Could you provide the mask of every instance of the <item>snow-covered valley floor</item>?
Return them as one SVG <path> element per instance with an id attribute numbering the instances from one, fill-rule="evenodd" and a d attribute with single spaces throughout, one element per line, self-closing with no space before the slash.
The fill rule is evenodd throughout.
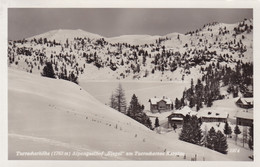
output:
<path id="1" fill-rule="evenodd" d="M 112 94 L 118 87 L 120 83 L 121 85 L 124 90 L 126 98 L 127 105 L 129 105 L 131 99 L 134 93 L 137 97 L 139 102 L 145 106 L 145 110 L 150 110 L 150 108 L 149 99 L 155 97 L 155 96 L 161 98 L 164 96 L 174 101 L 176 97 L 177 98 L 181 98 L 185 87 L 187 88 L 190 86 L 190 82 L 174 81 L 165 82 L 157 81 L 138 81 L 134 80 L 130 81 L 123 81 L 125 80 L 120 81 L 116 80 L 112 81 L 88 81 L 90 80 L 80 82 L 80 86 L 92 95 L 97 99 L 104 104 L 109 104 L 109 101 Z"/>
<path id="2" fill-rule="evenodd" d="M 9 159 L 27 159 L 92 160 L 190 160 L 197 155 L 197 160 L 216 161 L 250 160 L 246 155 L 252 153 L 251 151 L 241 148 L 239 153 L 229 153 L 225 155 L 206 148 L 191 144 L 178 140 L 178 133 L 172 131 L 167 133 L 159 134 L 148 129 L 125 115 L 118 112 L 105 105 L 99 101 L 81 87 L 68 81 L 51 79 L 42 77 L 13 69 L 9 69 L 8 74 L 8 141 Z M 129 91 L 138 94 L 142 102 L 141 91 L 144 89 L 140 89 L 140 93 L 129 89 L 125 86 L 126 92 Z M 42 152 L 42 156 L 30 154 L 33 153 Z M 183 89 L 177 88 L 181 93 Z M 103 88 L 110 91 L 109 88 Z M 235 144 L 230 146 L 231 149 Z M 168 94 L 161 92 L 167 96 Z M 174 89 L 171 94 L 174 94 Z M 151 155 L 152 153 L 158 155 Z"/>

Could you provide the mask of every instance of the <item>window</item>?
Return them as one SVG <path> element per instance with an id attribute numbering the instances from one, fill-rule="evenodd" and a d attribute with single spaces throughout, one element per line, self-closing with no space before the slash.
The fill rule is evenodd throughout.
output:
<path id="1" fill-rule="evenodd" d="M 159 106 L 159 109 L 165 109 L 165 106 Z"/>

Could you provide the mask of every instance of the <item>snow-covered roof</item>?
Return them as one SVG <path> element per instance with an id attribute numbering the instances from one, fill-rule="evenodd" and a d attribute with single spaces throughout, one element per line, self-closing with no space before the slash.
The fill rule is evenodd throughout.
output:
<path id="1" fill-rule="evenodd" d="M 172 117 L 171 120 L 183 120 L 183 118 L 176 117 Z"/>
<path id="2" fill-rule="evenodd" d="M 251 119 L 253 120 L 253 112 L 251 111 L 246 111 L 242 110 L 244 111 L 238 111 L 236 115 L 237 118 Z"/>
<path id="3" fill-rule="evenodd" d="M 226 118 L 228 117 L 228 113 L 226 112 L 222 112 L 211 110 L 202 110 L 204 111 L 199 111 L 198 113 L 198 117 L 202 117 L 206 118 L 204 117 L 209 118 Z"/>
<path id="4" fill-rule="evenodd" d="M 187 106 L 184 106 L 182 109 L 178 110 L 177 110 L 173 113 L 178 114 L 182 114 L 183 116 L 190 115 L 197 115 L 197 112 L 190 110 L 192 109 Z"/>
<path id="5" fill-rule="evenodd" d="M 158 102 L 162 100 L 166 102 L 166 104 L 172 104 L 172 103 L 171 99 L 166 98 L 168 97 L 161 98 L 153 97 L 155 98 L 151 98 L 150 97 L 149 102 L 151 102 L 152 105 L 153 103 L 153 105 L 158 103 Z"/>
<path id="6" fill-rule="evenodd" d="M 248 103 L 251 103 L 253 106 L 253 98 L 239 98 L 244 105 L 248 105 Z"/>

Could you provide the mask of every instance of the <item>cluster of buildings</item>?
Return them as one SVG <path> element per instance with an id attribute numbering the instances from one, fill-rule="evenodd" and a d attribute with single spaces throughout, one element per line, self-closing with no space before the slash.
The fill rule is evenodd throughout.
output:
<path id="1" fill-rule="evenodd" d="M 223 111 L 219 111 L 213 110 L 209 108 L 209 110 L 204 110 L 197 112 L 186 106 L 179 110 L 173 110 L 174 108 L 173 101 L 170 99 L 166 97 L 158 98 L 159 97 L 149 98 L 150 107 L 150 111 L 153 113 L 159 113 L 169 111 L 174 111 L 167 117 L 168 119 L 168 125 L 169 127 L 174 125 L 175 124 L 178 126 L 182 126 L 184 118 L 187 115 L 191 115 L 189 116 L 195 115 L 199 118 L 200 118 L 202 122 L 227 122 L 229 115 L 227 112 Z M 253 123 L 253 98 L 240 98 L 235 102 L 239 109 L 235 116 L 237 125 L 246 126 L 251 126 Z"/>

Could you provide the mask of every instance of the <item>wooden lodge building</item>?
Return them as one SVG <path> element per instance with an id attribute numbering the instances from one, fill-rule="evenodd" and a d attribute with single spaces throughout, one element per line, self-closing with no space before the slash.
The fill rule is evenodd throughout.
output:
<path id="1" fill-rule="evenodd" d="M 193 111 L 192 112 L 191 108 L 190 108 L 187 106 L 183 107 L 181 110 L 177 110 L 172 113 L 172 114 L 167 117 L 168 119 L 168 127 L 170 127 L 171 126 L 172 128 L 175 123 L 178 126 L 182 126 L 184 118 L 187 115 L 195 115 L 198 113 Z"/>
<path id="2" fill-rule="evenodd" d="M 150 110 L 153 114 L 154 113 L 169 111 L 173 110 L 173 104 L 172 100 L 167 98 L 168 97 L 159 98 L 156 97 L 149 99 L 148 103 L 149 101 L 150 103 Z"/>
<path id="3" fill-rule="evenodd" d="M 238 111 L 236 115 L 236 121 L 237 125 L 246 126 L 252 126 L 253 124 L 253 113 L 252 109 L 251 111 L 246 110 L 244 111 Z"/>
<path id="4" fill-rule="evenodd" d="M 202 122 L 226 122 L 229 116 L 226 112 L 220 112 L 212 110 L 208 111 L 210 110 L 202 110 L 204 111 L 199 111 L 197 116 L 200 117 Z"/>

